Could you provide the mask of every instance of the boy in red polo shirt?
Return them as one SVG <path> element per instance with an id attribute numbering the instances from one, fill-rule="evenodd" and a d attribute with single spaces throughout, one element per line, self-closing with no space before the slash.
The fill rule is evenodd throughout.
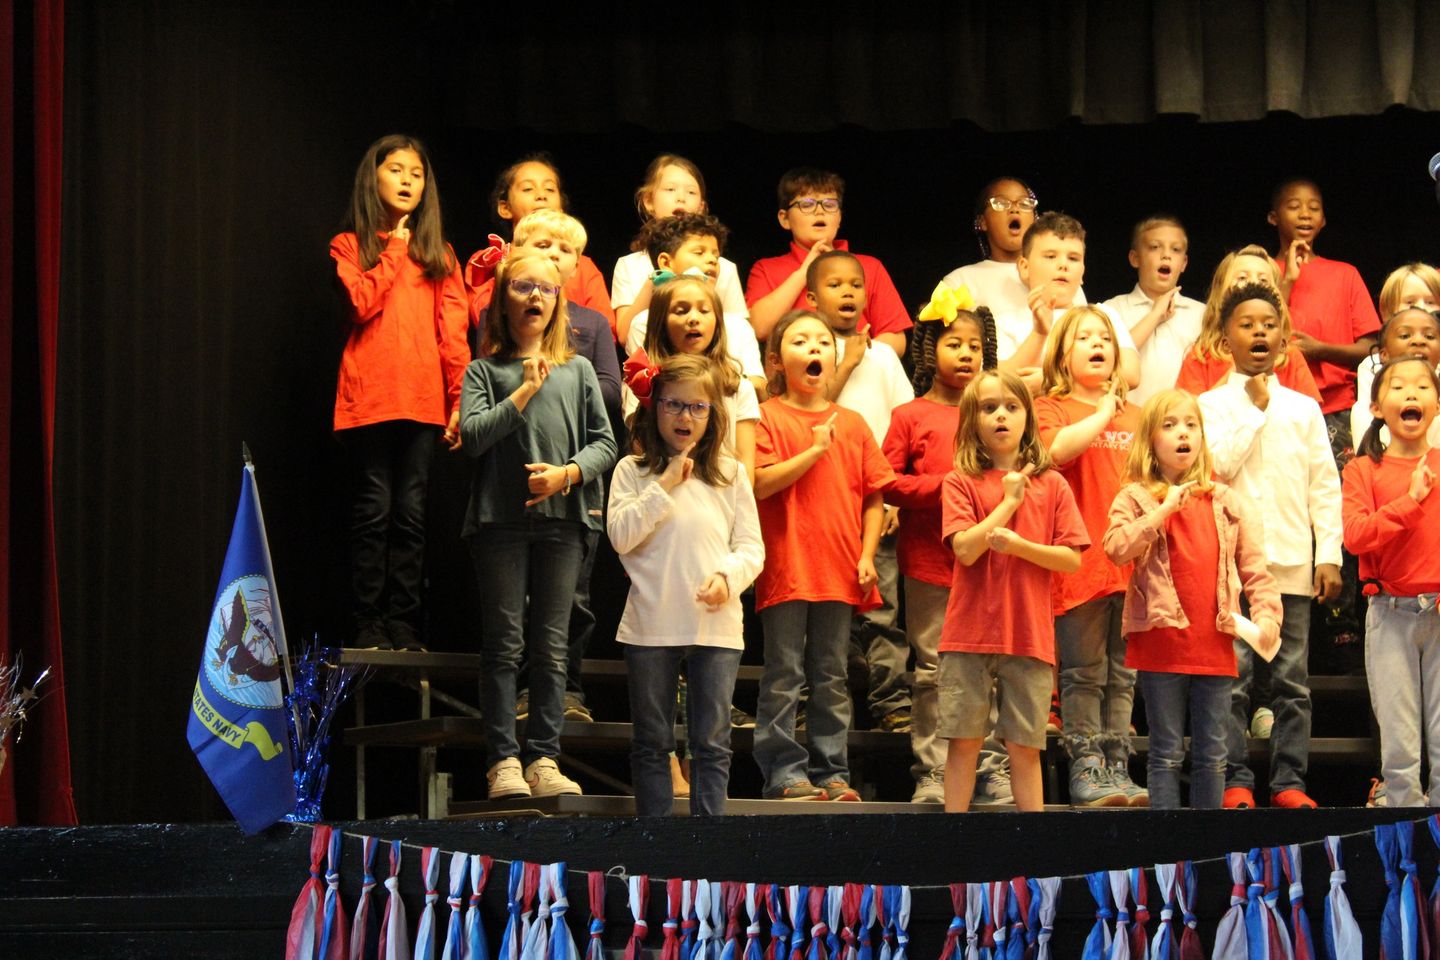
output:
<path id="1" fill-rule="evenodd" d="M 836 239 L 840 227 L 845 184 L 837 173 L 805 167 L 790 169 L 781 177 L 777 190 L 779 225 L 792 233 L 789 253 L 756 261 L 749 274 L 745 294 L 752 324 L 760 341 L 766 341 L 777 320 L 788 311 L 806 307 L 806 274 L 813 260 L 830 249 L 848 251 L 847 241 Z M 868 303 L 856 329 L 868 329 L 872 338 L 891 347 L 903 359 L 906 349 L 906 332 L 912 325 L 909 314 L 883 264 L 874 257 L 856 254 L 864 272 Z"/>
<path id="2" fill-rule="evenodd" d="M 1320 392 L 1332 450 L 1341 468 L 1350 458 L 1353 445 L 1346 411 L 1355 404 L 1355 367 L 1374 349 L 1380 322 L 1367 289 L 1358 271 L 1351 264 L 1319 257 L 1313 253 L 1313 242 L 1326 224 L 1322 195 L 1317 185 L 1306 179 L 1293 179 L 1281 184 L 1274 192 L 1268 222 L 1278 230 L 1279 250 L 1275 257 L 1292 320 L 1296 344 L 1305 356 Z"/>

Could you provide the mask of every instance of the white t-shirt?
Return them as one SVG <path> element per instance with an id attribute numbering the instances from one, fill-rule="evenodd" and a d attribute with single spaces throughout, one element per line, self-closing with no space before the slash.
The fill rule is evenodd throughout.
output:
<path id="1" fill-rule="evenodd" d="M 746 315 L 727 312 L 722 317 L 726 351 L 740 364 L 742 376 L 764 378 L 765 374 L 758 341 Z M 648 309 L 636 313 L 632 319 L 625 343 L 626 355 L 632 355 L 644 346 L 648 325 Z"/>
<path id="2" fill-rule="evenodd" d="M 620 459 L 611 480 L 606 532 L 632 582 L 615 639 L 622 643 L 651 646 L 713 646 L 739 650 L 743 648 L 742 591 L 752 583 L 764 564 L 764 550 L 752 487 L 742 464 L 726 459 L 722 467 L 736 477 L 728 486 L 714 487 L 693 475 L 667 493 L 633 456 Z M 730 599 L 714 612 L 694 598 L 701 585 L 715 572 L 726 575 Z"/>
<path id="3" fill-rule="evenodd" d="M 1205 304 L 1178 293 L 1174 299 L 1174 312 L 1170 319 L 1159 324 L 1145 343 L 1138 347 L 1141 374 L 1140 385 L 1128 391 L 1128 399 L 1138 405 L 1160 390 L 1174 387 L 1186 353 L 1192 347 L 1200 332 Z M 1106 300 L 1103 305 L 1117 315 L 1127 331 L 1141 321 L 1155 302 L 1145 294 L 1138 285 L 1130 293 Z"/>
<path id="4" fill-rule="evenodd" d="M 634 302 L 646 280 L 652 275 L 655 269 L 647 251 L 641 250 L 626 255 L 617 260 L 611 283 L 612 307 L 617 309 Z M 742 315 L 748 319 L 748 310 L 736 265 L 728 259 L 721 257 L 716 282 L 716 290 L 725 313 Z"/>
<path id="5" fill-rule="evenodd" d="M 877 444 L 883 446 L 894 408 L 915 399 L 915 392 L 895 352 L 883 344 L 872 342 L 864 357 L 851 373 L 836 402 L 840 405 L 861 414 L 870 428 Z M 838 359 L 843 359 L 847 341 L 844 337 L 836 336 Z"/>
<path id="6" fill-rule="evenodd" d="M 988 259 L 954 269 L 943 278 L 943 282 L 954 288 L 966 286 L 974 297 L 977 304 L 988 307 L 997 317 L 1000 313 L 1027 309 L 1028 289 L 1020 279 L 1017 264 L 1010 262 L 1003 262 Z M 1082 305 L 1087 302 L 1082 288 L 1076 292 L 1074 305 Z"/>
<path id="7" fill-rule="evenodd" d="M 1357 401 L 1351 412 L 1352 446 L 1357 450 L 1365 432 L 1369 427 L 1373 419 L 1370 410 L 1370 399 L 1373 382 L 1383 365 L 1380 361 L 1376 352 L 1362 361 L 1357 368 L 1356 391 Z M 1431 447 L 1440 447 L 1440 416 L 1432 422 L 1427 434 L 1427 441 Z M 1381 426 L 1380 440 L 1387 445 L 1391 442 L 1388 427 Z"/>
<path id="8" fill-rule="evenodd" d="M 1034 329 L 1034 318 L 1028 306 L 1022 305 L 1020 310 L 995 315 L 997 339 L 997 361 L 1008 360 Z M 1136 350 L 1132 335 L 1116 311 L 1108 305 L 1102 304 L 1096 306 L 1108 315 L 1116 330 L 1116 340 L 1118 349 Z M 1070 307 L 1056 309 L 1053 314 L 1051 330 L 1052 335 L 1058 321 Z"/>

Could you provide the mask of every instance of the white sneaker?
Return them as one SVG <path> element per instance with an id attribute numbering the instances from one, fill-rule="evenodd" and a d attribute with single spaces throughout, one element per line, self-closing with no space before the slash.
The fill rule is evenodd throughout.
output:
<path id="1" fill-rule="evenodd" d="M 528 765 L 524 771 L 524 781 L 528 788 L 528 793 L 534 797 L 558 796 L 562 795 L 579 796 L 583 792 L 578 784 L 561 773 L 553 758 L 540 758 Z"/>
<path id="2" fill-rule="evenodd" d="M 940 804 L 944 802 L 944 786 L 943 781 L 930 774 L 925 774 L 918 779 L 910 802 L 918 804 Z"/>
<path id="3" fill-rule="evenodd" d="M 493 765 L 487 772 L 488 796 L 489 800 L 497 800 L 530 796 L 531 790 L 521 772 L 521 766 L 518 758 L 505 758 Z"/>
<path id="4" fill-rule="evenodd" d="M 977 774 L 975 790 L 972 800 L 972 806 L 1010 805 L 1014 803 L 1009 769 L 1007 765 L 985 774 Z"/>
<path id="5" fill-rule="evenodd" d="M 1249 729 L 1250 737 L 1256 739 L 1269 739 L 1274 725 L 1274 714 L 1270 707 L 1259 707 L 1254 712 Z"/>

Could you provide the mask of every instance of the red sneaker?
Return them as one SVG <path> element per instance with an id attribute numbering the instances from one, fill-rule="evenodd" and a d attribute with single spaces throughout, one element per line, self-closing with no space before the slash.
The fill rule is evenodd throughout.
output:
<path id="1" fill-rule="evenodd" d="M 1249 788 L 1241 787 L 1231 787 L 1224 790 L 1222 801 L 1222 807 L 1226 809 L 1249 809 L 1254 808 L 1256 804 L 1253 792 Z"/>
<path id="2" fill-rule="evenodd" d="M 1277 808 L 1304 809 L 1316 809 L 1318 804 L 1302 790 L 1292 788 L 1273 794 L 1271 798 L 1271 806 Z"/>
<path id="3" fill-rule="evenodd" d="M 1059 696 L 1058 691 L 1052 691 L 1052 698 L 1047 723 L 1046 732 L 1048 736 L 1060 736 L 1063 731 L 1063 722 L 1061 718 Z"/>

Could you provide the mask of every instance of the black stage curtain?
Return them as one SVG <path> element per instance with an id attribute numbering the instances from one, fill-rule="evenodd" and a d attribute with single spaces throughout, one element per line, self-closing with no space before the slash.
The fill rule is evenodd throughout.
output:
<path id="1" fill-rule="evenodd" d="M 340 337 L 326 243 L 338 226 L 359 155 L 376 136 L 403 129 L 429 141 L 450 236 L 463 257 L 492 229 L 486 201 L 495 172 L 523 152 L 544 147 L 556 153 L 595 260 L 607 275 L 637 226 L 630 196 L 649 158 L 664 149 L 692 156 L 708 176 L 711 207 L 734 231 L 729 254 L 741 267 L 784 248 L 772 198 L 777 175 L 798 162 L 834 167 L 849 178 L 844 235 L 888 265 L 906 301 L 920 304 L 943 272 L 979 256 L 969 226 L 973 194 L 998 171 L 1030 178 L 1046 206 L 1077 214 L 1090 229 L 1088 292 L 1102 300 L 1134 285 L 1124 256 L 1134 220 L 1163 208 L 1190 224 L 1193 260 L 1182 284 L 1198 297 L 1225 248 L 1274 238 L 1264 221 L 1270 187 L 1283 175 L 1306 172 L 1326 186 L 1330 220 L 1319 251 L 1357 263 L 1374 291 L 1387 270 L 1408 259 L 1440 260 L 1440 224 L 1424 162 L 1440 145 L 1431 64 L 1375 53 L 1378 36 L 1433 37 L 1435 12 L 1414 4 L 1413 31 L 1380 29 L 1398 5 L 1289 4 L 1284 17 L 1258 4 L 1045 4 L 950 13 L 933 23 L 853 5 L 717 11 L 713 34 L 653 7 L 575 17 L 528 6 L 493 7 L 494 21 L 455 3 L 323 7 L 170 3 L 72 4 L 67 13 L 64 212 L 55 494 L 76 788 L 85 822 L 167 821 L 226 817 L 183 740 L 188 703 L 239 489 L 241 440 L 252 445 L 291 640 L 337 639 L 344 592 L 341 483 L 329 428 Z M 464 463 L 445 460 L 433 499 L 431 641 L 440 648 L 477 649 L 462 598 L 469 565 L 453 531 L 463 501 Z M 330 815 L 346 816 L 344 750 L 340 750 Z M 1246 123 L 1203 123 L 1189 117 L 1115 126 L 1181 111 Z M 1266 110 L 1373 115 L 1306 120 Z M 1322 45 L 1342 28 L 1351 42 L 1341 54 Z"/>

